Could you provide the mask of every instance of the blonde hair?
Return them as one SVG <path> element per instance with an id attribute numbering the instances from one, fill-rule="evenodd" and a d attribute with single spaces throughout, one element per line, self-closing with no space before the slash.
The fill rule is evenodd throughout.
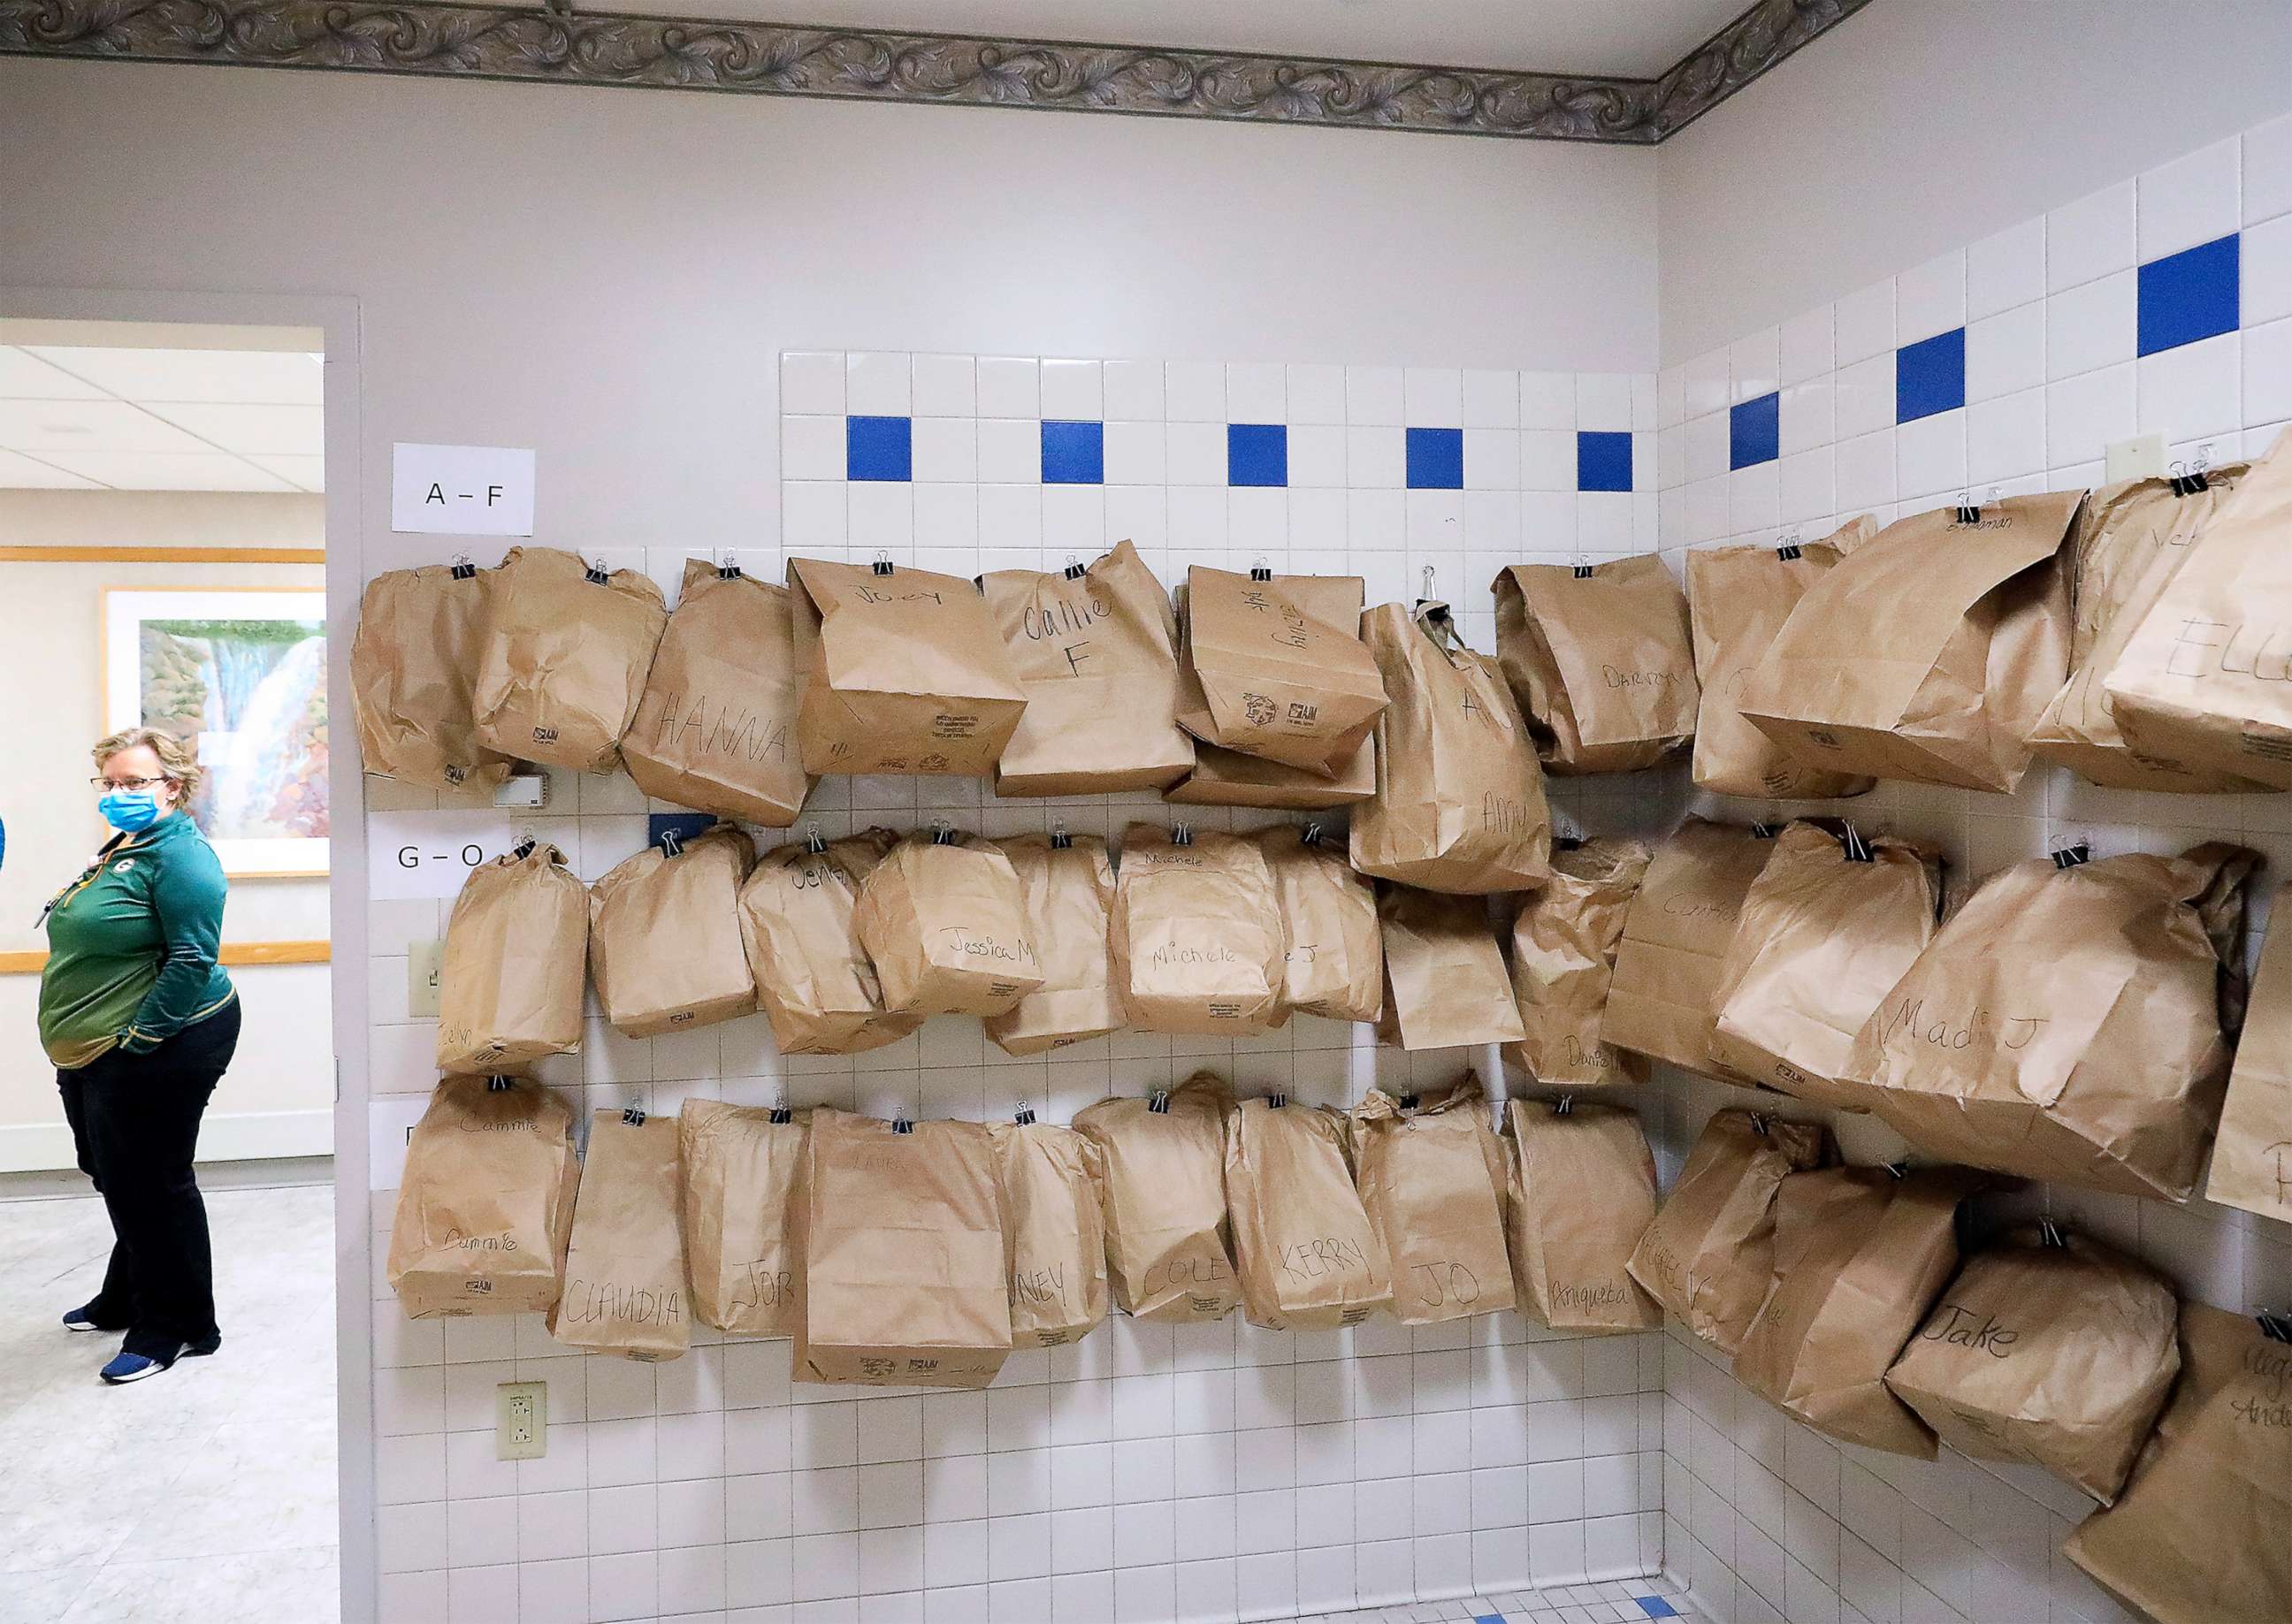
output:
<path id="1" fill-rule="evenodd" d="M 165 776 L 177 784 L 180 802 L 187 805 L 195 795 L 204 773 L 194 753 L 178 736 L 161 729 L 140 726 L 119 730 L 98 741 L 92 749 L 91 755 L 100 774 L 108 761 L 119 753 L 139 747 L 149 747 L 158 758 Z"/>

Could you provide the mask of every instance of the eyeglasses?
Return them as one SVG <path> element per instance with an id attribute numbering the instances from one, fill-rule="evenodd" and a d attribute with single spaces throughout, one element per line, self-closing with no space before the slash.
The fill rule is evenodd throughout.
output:
<path id="1" fill-rule="evenodd" d="M 165 776 L 126 778 L 115 780 L 101 776 L 92 777 L 89 781 L 91 786 L 99 792 L 116 790 L 135 791 L 147 789 L 169 782 Z"/>

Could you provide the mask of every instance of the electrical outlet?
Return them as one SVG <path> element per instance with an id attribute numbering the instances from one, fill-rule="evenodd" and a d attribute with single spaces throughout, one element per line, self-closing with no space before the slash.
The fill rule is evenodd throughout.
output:
<path id="1" fill-rule="evenodd" d="M 440 974 L 442 960 L 442 941 L 435 937 L 409 943 L 408 970 L 408 1010 L 413 1018 L 436 1018 L 440 1011 Z"/>
<path id="2" fill-rule="evenodd" d="M 546 1384 L 544 1380 L 500 1383 L 497 1389 L 496 1459 L 505 1460 L 540 1459 L 546 1453 Z"/>
<path id="3" fill-rule="evenodd" d="M 2166 437 L 2158 433 L 2110 443 L 2105 446 L 2105 478 L 2111 484 L 2128 479 L 2162 477 L 2167 473 Z"/>

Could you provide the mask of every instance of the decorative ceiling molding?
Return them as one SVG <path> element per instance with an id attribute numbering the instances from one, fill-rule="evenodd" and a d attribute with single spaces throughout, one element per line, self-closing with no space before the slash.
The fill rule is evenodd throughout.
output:
<path id="1" fill-rule="evenodd" d="M 1868 4 L 1869 0 L 1759 0 L 1659 78 L 1645 79 L 1304 59 L 1275 55 L 1104 45 L 485 5 L 449 0 L 0 0 L 0 54 L 264 67 L 1188 117 L 1498 137 L 1648 145 L 1666 138 Z"/>

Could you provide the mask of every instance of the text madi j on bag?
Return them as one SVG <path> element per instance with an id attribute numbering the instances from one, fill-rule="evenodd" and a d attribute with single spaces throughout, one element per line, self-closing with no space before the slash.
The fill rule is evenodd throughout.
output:
<path id="1" fill-rule="evenodd" d="M 872 567 L 799 559 L 788 562 L 795 655 L 806 680 L 797 728 L 803 768 L 811 773 L 990 776 L 1018 724 L 1028 700 L 986 600 L 970 581 L 902 566 L 880 575 Z"/>
<path id="2" fill-rule="evenodd" d="M 500 754 L 573 770 L 609 773 L 621 764 L 620 744 L 634 719 L 667 616 L 664 595 L 653 580 L 635 570 L 604 572 L 569 551 L 543 547 L 512 548 L 492 580 L 472 700 L 477 742 Z"/>
<path id="3" fill-rule="evenodd" d="M 367 583 L 362 593 L 349 666 L 362 768 L 366 772 L 436 790 L 488 789 L 504 780 L 512 764 L 507 757 L 482 745 L 476 736 L 472 692 L 496 573 L 469 566 L 439 566 L 381 573 Z"/>
<path id="4" fill-rule="evenodd" d="M 1776 840 L 1755 829 L 1719 824 L 1690 816 L 1657 850 L 1629 904 L 1617 950 L 1600 1033 L 1605 1042 L 1684 1069 L 1724 1078 L 1728 1074 L 1711 1056 L 1719 980 L 1747 895 L 1774 850 Z"/>

